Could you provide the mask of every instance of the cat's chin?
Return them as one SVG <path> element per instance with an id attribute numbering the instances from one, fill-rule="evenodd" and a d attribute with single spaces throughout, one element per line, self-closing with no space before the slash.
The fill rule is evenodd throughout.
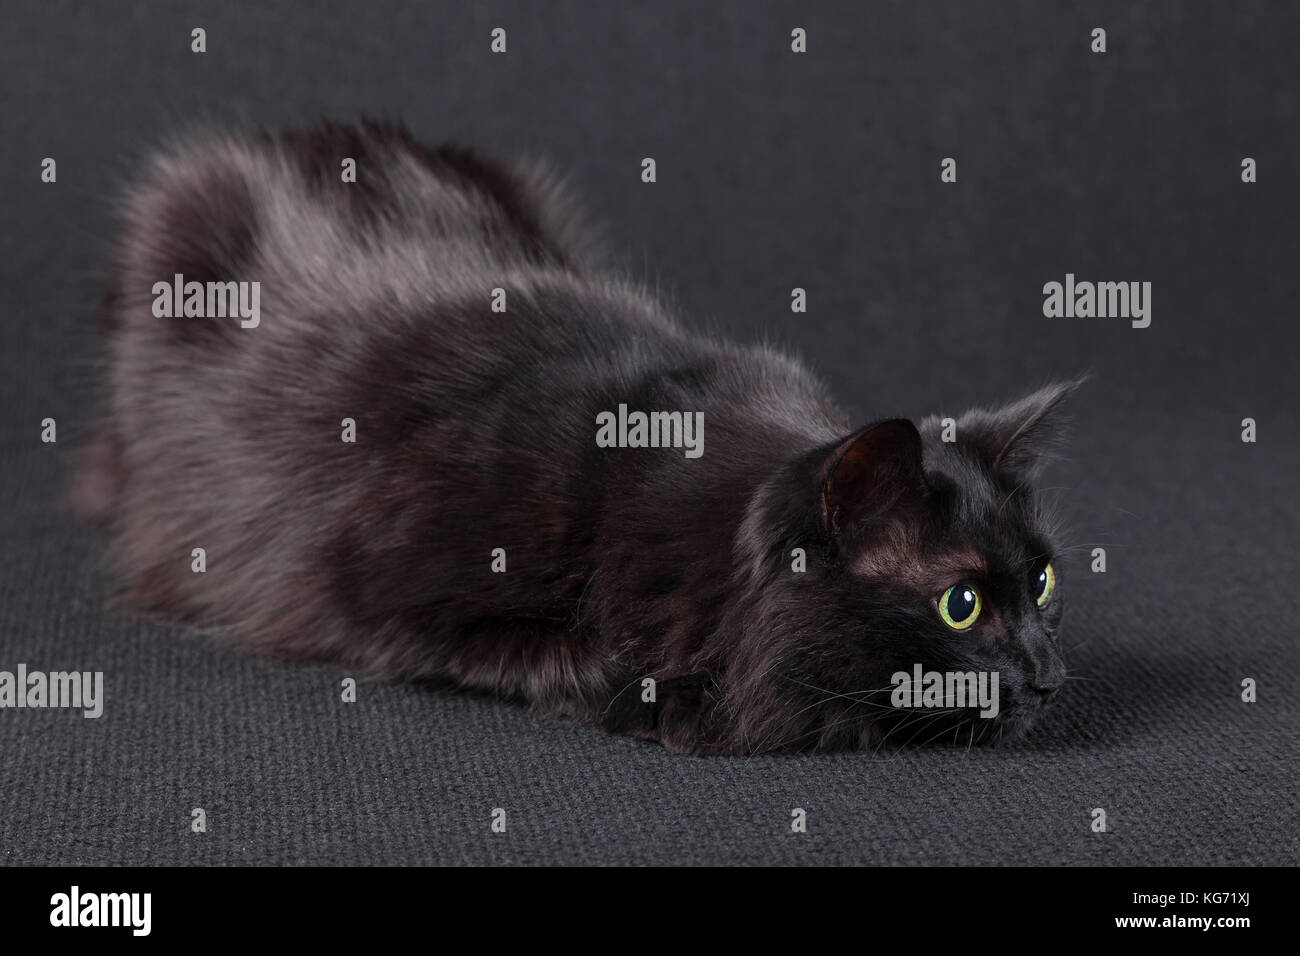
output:
<path id="1" fill-rule="evenodd" d="M 994 743 L 1013 743 L 1023 740 L 1041 721 L 1050 708 L 1050 703 L 1035 700 L 1017 705 L 1005 711 L 994 722 L 997 726 L 993 738 Z"/>
<path id="2" fill-rule="evenodd" d="M 880 752 L 892 752 L 929 747 L 995 747 L 1021 741 L 1037 726 L 1050 707 L 1048 703 L 1035 700 L 1020 702 L 1009 706 L 994 718 L 983 718 L 977 710 L 946 715 L 937 719 L 921 717 L 894 723 L 875 724 L 862 738 L 859 748 Z"/>

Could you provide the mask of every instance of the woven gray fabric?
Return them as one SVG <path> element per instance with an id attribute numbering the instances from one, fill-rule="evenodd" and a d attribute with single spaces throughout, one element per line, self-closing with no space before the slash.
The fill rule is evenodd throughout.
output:
<path id="1" fill-rule="evenodd" d="M 1204 21 L 1177 5 L 1117 4 L 1087 15 L 1032 3 L 822 4 L 498 4 L 461 9 L 381 1 L 308 18 L 282 3 L 178 14 L 168 5 L 17 4 L 2 20 L 6 82 L 3 247 L 5 349 L 0 357 L 0 669 L 103 670 L 107 702 L 100 720 L 61 710 L 0 710 L 0 859 L 9 864 L 480 863 L 1228 864 L 1297 862 L 1296 409 L 1293 362 L 1300 133 L 1294 125 L 1296 8 L 1245 2 Z M 363 683 L 356 704 L 339 702 L 339 672 L 246 658 L 208 636 L 103 608 L 111 583 L 98 539 L 60 506 L 78 445 L 101 406 L 92 386 L 99 275 L 112 234 L 111 202 L 149 147 L 195 121 L 281 125 L 364 112 L 403 117 L 420 137 L 547 156 L 570 177 L 633 270 L 672 289 L 685 316 L 745 340 L 770 335 L 808 358 L 859 418 L 944 412 L 1015 396 L 1051 377 L 1096 371 L 1075 403 L 1075 442 L 1044 482 L 1069 518 L 1065 641 L 1076 680 L 1028 742 L 1001 750 L 932 747 L 887 758 L 863 754 L 695 760 L 469 694 Z M 1041 286 L 1070 272 L 1082 279 L 1152 281 L 1152 326 L 1136 330 L 1120 319 L 1044 319 Z M 808 289 L 809 312 L 790 314 L 790 288 Z M 508 54 L 488 52 L 493 26 L 508 29 Z M 1108 53 L 1088 52 L 1092 27 L 1108 29 Z M 808 54 L 789 52 L 793 27 L 808 29 Z M 191 27 L 207 29 L 208 53 L 190 53 Z M 658 160 L 658 183 L 639 182 L 642 157 Z M 957 158 L 958 182 L 940 183 L 940 160 Z M 1106 547 L 1108 572 L 1090 573 L 1088 553 Z M 58 420 L 58 444 L 39 441 L 44 417 Z M 789 832 L 794 807 L 808 810 L 808 833 Z M 45 156 L 58 160 L 57 184 L 39 182 Z M 1241 182 L 1240 161 L 1258 159 L 1259 182 Z M 1092 809 L 1105 808 L 1110 832 L 1090 832 Z M 1258 443 L 1239 440 L 1244 417 L 1258 420 Z M 193 807 L 207 810 L 208 833 L 190 832 Z M 1259 681 L 1258 703 L 1240 701 L 1245 677 Z M 506 833 L 489 830 L 494 807 L 507 809 Z"/>

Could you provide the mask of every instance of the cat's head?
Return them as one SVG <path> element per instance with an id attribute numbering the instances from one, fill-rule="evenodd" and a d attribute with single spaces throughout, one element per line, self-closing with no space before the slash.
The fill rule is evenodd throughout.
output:
<path id="1" fill-rule="evenodd" d="M 781 573 L 782 584 L 758 611 L 783 636 L 767 645 L 766 661 L 752 659 L 751 666 L 770 667 L 766 690 L 750 685 L 754 694 L 770 694 L 782 703 L 741 733 L 771 745 L 774 726 L 796 746 L 865 746 L 888 739 L 888 745 L 948 738 L 963 744 L 1014 737 L 1029 727 L 1061 690 L 1067 676 L 1059 636 L 1066 591 L 1052 527 L 1032 483 L 1061 436 L 1060 405 L 1080 381 L 1045 388 L 997 410 L 973 410 L 955 419 L 889 420 L 869 425 L 807 458 L 799 480 L 816 495 L 798 507 L 815 513 L 799 521 L 799 534 L 813 540 L 805 574 Z"/>

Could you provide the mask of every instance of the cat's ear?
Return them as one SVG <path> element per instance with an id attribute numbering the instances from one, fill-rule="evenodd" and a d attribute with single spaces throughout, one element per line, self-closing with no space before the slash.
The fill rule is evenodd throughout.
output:
<path id="1" fill-rule="evenodd" d="M 958 421 L 956 427 L 958 443 L 974 450 L 992 471 L 1009 477 L 1026 478 L 1034 476 L 1043 464 L 1050 460 L 1064 439 L 1064 421 L 1062 407 L 1071 394 L 1088 379 L 1086 375 L 1076 379 L 1050 384 L 1017 401 L 992 411 L 979 409 L 969 412 Z"/>
<path id="2" fill-rule="evenodd" d="M 907 419 L 892 419 L 865 427 L 841 442 L 831 453 L 822 486 L 821 513 L 823 527 L 832 534 L 847 524 L 879 517 L 907 503 L 921 500 L 926 494 L 921 437 L 915 425 Z"/>

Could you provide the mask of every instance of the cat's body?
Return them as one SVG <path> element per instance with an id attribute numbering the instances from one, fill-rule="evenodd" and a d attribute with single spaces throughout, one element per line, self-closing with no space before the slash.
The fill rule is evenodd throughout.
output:
<path id="1" fill-rule="evenodd" d="M 591 242 L 569 204 L 543 179 L 458 150 L 426 150 L 398 129 L 366 124 L 277 137 L 206 139 L 165 156 L 130 200 L 109 300 L 110 412 L 80 482 L 81 499 L 107 523 L 128 603 L 178 620 L 222 627 L 245 646 L 385 676 L 444 678 L 694 753 L 747 753 L 776 748 L 861 746 L 947 724 L 964 741 L 1027 725 L 1063 674 L 1053 636 L 1060 600 L 1029 621 L 1009 582 L 1051 556 L 1023 479 L 1032 471 L 1031 448 L 1065 389 L 1041 393 L 1000 417 L 980 412 L 963 419 L 967 445 L 944 446 L 935 426 L 893 422 L 857 433 L 800 365 L 770 350 L 718 343 L 683 330 L 643 289 L 587 268 Z M 889 708 L 889 676 L 898 670 L 993 663 L 1029 698 L 1004 700 L 999 721 Z M 600 448 L 597 417 L 620 408 L 704 413 L 704 455 L 693 459 L 678 448 Z M 246 329 L 234 318 L 155 316 L 153 287 L 179 274 L 187 281 L 259 281 L 261 322 Z M 919 599 L 957 572 L 987 574 L 989 604 L 1005 640 L 951 630 Z M 356 183 L 341 181 L 342 159 L 356 159 Z M 505 312 L 493 311 L 494 289 L 504 290 Z M 203 548 L 206 570 L 195 572 L 194 549 Z"/>

